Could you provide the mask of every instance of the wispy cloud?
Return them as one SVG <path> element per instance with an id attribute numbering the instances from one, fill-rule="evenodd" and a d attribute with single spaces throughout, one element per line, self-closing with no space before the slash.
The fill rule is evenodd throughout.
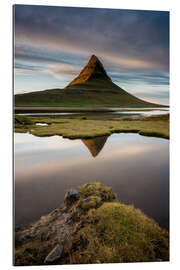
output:
<path id="1" fill-rule="evenodd" d="M 161 85 L 168 84 L 169 60 L 169 12 L 121 10 L 56 7 L 40 6 L 31 6 L 15 5 L 15 61 L 28 66 L 38 66 L 37 70 L 25 67 L 16 67 L 17 72 L 23 69 L 30 72 L 38 71 L 45 74 L 46 72 L 51 76 L 53 81 L 54 75 L 60 82 L 60 87 L 65 87 L 64 82 L 69 79 L 78 74 L 88 60 L 91 54 L 96 54 L 102 62 L 114 81 L 115 79 L 119 83 L 126 79 L 137 83 L 142 80 L 146 84 L 156 84 Z M 63 80 L 63 75 L 67 78 Z"/>

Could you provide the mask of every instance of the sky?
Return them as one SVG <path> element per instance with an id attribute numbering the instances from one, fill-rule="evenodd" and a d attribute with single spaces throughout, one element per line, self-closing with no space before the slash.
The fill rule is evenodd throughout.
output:
<path id="1" fill-rule="evenodd" d="M 169 104 L 169 12 L 163 11 L 149 11 L 133 10 L 84 8 L 46 6 L 14 5 L 14 94 L 57 88 L 63 88 L 69 84 L 80 72 L 87 63 L 93 53 L 99 58 L 111 79 L 115 83 L 125 90 L 134 95 L 145 100 L 162 104 Z"/>

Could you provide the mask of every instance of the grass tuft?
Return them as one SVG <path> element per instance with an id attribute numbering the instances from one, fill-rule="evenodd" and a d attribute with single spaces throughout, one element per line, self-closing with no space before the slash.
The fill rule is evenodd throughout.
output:
<path id="1" fill-rule="evenodd" d="M 132 206 L 122 204 L 118 202 L 106 202 L 97 209 L 90 210 L 87 219 L 89 223 L 77 233 L 75 242 L 83 238 L 86 243 L 88 243 L 85 248 L 79 244 L 77 248 L 74 242 L 74 250 L 71 256 L 71 263 L 108 263 L 131 262 L 167 261 L 169 260 L 169 246 L 168 233 L 162 229 L 151 219 L 146 216 L 138 209 L 136 209 Z"/>

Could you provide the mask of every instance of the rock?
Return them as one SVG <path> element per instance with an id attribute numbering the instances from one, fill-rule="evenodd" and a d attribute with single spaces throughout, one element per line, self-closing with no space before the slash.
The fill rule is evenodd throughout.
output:
<path id="1" fill-rule="evenodd" d="M 67 206 L 69 206 L 73 204 L 79 197 L 78 192 L 76 189 L 72 189 L 68 191 L 67 191 L 65 195 L 64 202 Z"/>
<path id="2" fill-rule="evenodd" d="M 44 263 L 45 262 L 46 263 L 50 262 L 53 262 L 61 257 L 63 252 L 63 246 L 58 244 L 57 244 L 53 250 L 49 253 L 45 259 Z"/>
<path id="3" fill-rule="evenodd" d="M 78 195 L 78 191 L 75 189 L 71 189 L 69 192 L 69 196 L 72 197 L 77 196 Z"/>

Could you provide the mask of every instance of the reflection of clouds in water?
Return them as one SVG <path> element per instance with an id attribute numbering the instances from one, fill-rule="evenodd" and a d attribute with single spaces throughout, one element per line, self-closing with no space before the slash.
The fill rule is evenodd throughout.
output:
<path id="1" fill-rule="evenodd" d="M 34 151 L 29 151 L 28 154 L 24 155 L 26 153 L 17 154 L 15 161 L 15 165 L 16 177 L 18 181 L 26 181 L 27 176 L 31 176 L 34 180 L 34 176 L 39 177 L 42 175 L 51 175 L 57 173 L 57 172 L 62 174 L 68 170 L 72 170 L 79 167 L 80 171 L 82 167 L 86 168 L 91 167 L 96 170 L 100 167 L 108 166 L 109 162 L 114 161 L 116 164 L 126 160 L 129 164 L 131 158 L 135 159 L 143 156 L 146 160 L 148 158 L 152 163 L 154 158 L 150 160 L 152 155 L 153 157 L 156 152 L 156 161 L 158 161 L 159 167 L 164 161 L 163 149 L 168 150 L 167 140 L 143 137 L 136 134 L 116 134 L 111 136 L 103 149 L 95 159 L 90 155 L 88 151 L 80 140 L 73 140 L 73 141 L 56 136 L 52 137 L 46 138 L 46 149 Z M 52 144 L 53 148 L 49 148 Z"/>
<path id="2" fill-rule="evenodd" d="M 52 149 L 59 149 L 63 150 L 68 149 L 79 146 L 81 143 L 81 141 L 79 140 L 73 140 L 65 139 L 60 136 L 43 137 L 39 137 L 29 134 L 26 133 L 26 134 L 15 133 L 15 151 L 24 155 L 24 154 L 28 154 L 32 152 L 34 152 L 38 150 L 41 151 L 46 151 L 47 149 L 51 150 Z"/>
<path id="3" fill-rule="evenodd" d="M 125 114 L 134 115 L 132 114 L 136 115 L 151 116 L 165 115 L 169 113 L 169 111 L 167 110 L 153 110 L 151 111 L 128 111 L 118 112 L 114 112 L 114 114 L 122 115 Z"/>
<path id="4" fill-rule="evenodd" d="M 14 133 L 14 135 L 15 147 L 18 143 L 19 146 L 19 144 L 23 144 L 30 143 L 34 141 L 37 141 L 36 137 L 27 133 Z"/>

